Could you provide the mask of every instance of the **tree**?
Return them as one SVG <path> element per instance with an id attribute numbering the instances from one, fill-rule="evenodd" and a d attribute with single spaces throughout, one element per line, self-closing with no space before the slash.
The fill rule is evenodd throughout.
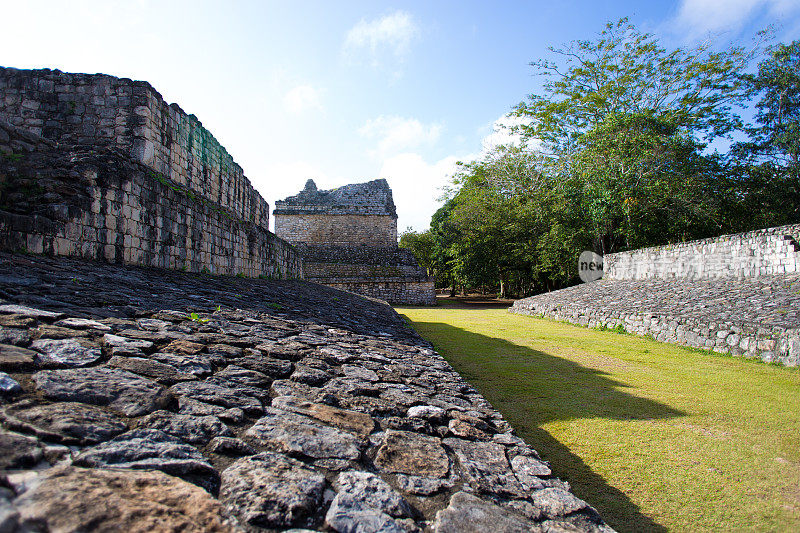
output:
<path id="1" fill-rule="evenodd" d="M 737 47 L 715 53 L 708 43 L 689 49 L 665 50 L 653 35 L 640 32 L 624 18 L 616 23 L 608 23 L 596 41 L 581 40 L 553 51 L 561 62 L 537 61 L 530 64 L 547 79 L 542 95 L 531 95 L 515 107 L 515 114 L 529 121 L 520 127 L 523 137 L 533 142 L 547 158 L 550 174 L 569 178 L 561 181 L 577 180 L 582 197 L 582 205 L 593 229 L 596 252 L 604 253 L 703 235 L 704 231 L 719 232 L 721 216 L 706 200 L 709 171 L 716 168 L 712 157 L 703 156 L 704 142 L 733 131 L 742 123 L 731 107 L 743 102 L 746 91 L 741 73 L 754 54 Z"/>
<path id="2" fill-rule="evenodd" d="M 800 41 L 795 41 L 787 45 L 781 44 L 770 48 L 768 57 L 759 63 L 757 74 L 745 77 L 749 84 L 751 94 L 761 96 L 756 104 L 757 112 L 755 119 L 758 125 L 749 129 L 751 141 L 737 147 L 742 154 L 761 156 L 767 161 L 784 168 L 797 176 L 800 156 Z"/>
<path id="3" fill-rule="evenodd" d="M 410 226 L 400 235 L 399 247 L 409 250 L 414 256 L 420 266 L 426 269 L 429 276 L 434 275 L 435 271 L 434 264 L 434 240 L 429 229 L 422 233 L 415 232 Z"/>

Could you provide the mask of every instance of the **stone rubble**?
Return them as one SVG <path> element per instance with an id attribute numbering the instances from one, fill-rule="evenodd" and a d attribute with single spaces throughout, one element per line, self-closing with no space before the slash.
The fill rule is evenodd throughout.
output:
<path id="1" fill-rule="evenodd" d="M 611 531 L 593 508 L 575 496 L 503 418 L 386 304 L 315 284 L 207 276 L 0 252 L 0 326 L 4 340 L 0 350 L 0 531 L 77 531 L 123 529 L 133 531 L 315 531 L 360 532 Z"/>

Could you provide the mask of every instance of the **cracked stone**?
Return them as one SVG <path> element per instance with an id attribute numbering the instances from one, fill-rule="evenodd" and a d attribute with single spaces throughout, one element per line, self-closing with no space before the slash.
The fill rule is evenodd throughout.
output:
<path id="1" fill-rule="evenodd" d="M 240 408 L 245 412 L 251 414 L 259 414 L 263 412 L 263 407 L 261 401 L 257 398 L 243 394 L 235 389 L 224 387 L 210 383 L 200 382 L 184 382 L 172 386 L 169 390 L 177 396 L 184 396 L 202 402 L 227 408 Z"/>
<path id="2" fill-rule="evenodd" d="M 177 438 L 155 429 L 137 429 L 120 435 L 109 441 L 85 450 L 77 456 L 74 463 L 79 466 L 89 466 L 99 468 L 154 469 L 179 477 L 204 488 L 213 494 L 219 486 L 219 475 L 198 450 Z"/>
<path id="3" fill-rule="evenodd" d="M 535 506 L 542 510 L 545 515 L 550 518 L 558 518 L 589 507 L 587 503 L 565 490 L 558 488 L 547 488 L 533 492 L 531 498 Z"/>
<path id="4" fill-rule="evenodd" d="M 14 314 L 32 318 L 43 319 L 57 319 L 63 317 L 64 313 L 51 312 L 25 306 L 9 304 L 0 305 L 0 313 L 5 314 Z"/>
<path id="5" fill-rule="evenodd" d="M 100 331 L 111 331 L 111 327 L 95 320 L 79 318 L 68 318 L 57 321 L 54 325 L 60 327 L 79 329 L 94 329 Z"/>
<path id="6" fill-rule="evenodd" d="M 327 526 L 338 533 L 407 533 L 407 531 L 390 516 L 379 509 L 367 506 L 360 501 L 348 494 L 337 494 L 326 514 L 325 521 Z"/>
<path id="7" fill-rule="evenodd" d="M 94 444 L 108 440 L 127 430 L 126 424 L 116 416 L 99 408 L 79 403 L 69 403 L 65 402 L 43 405 L 15 405 L 7 407 L 0 412 L 0 417 L 7 426 L 20 431 L 32 433 L 41 438 L 66 444 L 76 444 L 81 445 Z"/>
<path id="8" fill-rule="evenodd" d="M 378 375 L 373 371 L 363 367 L 362 366 L 345 364 L 341 367 L 342 371 L 347 378 L 363 381 L 372 382 L 380 381 Z"/>
<path id="9" fill-rule="evenodd" d="M 0 393 L 5 394 L 15 394 L 23 391 L 18 382 L 11 377 L 7 373 L 0 371 Z"/>
<path id="10" fill-rule="evenodd" d="M 243 368 L 259 372 L 267 376 L 272 379 L 280 379 L 289 377 L 293 371 L 294 365 L 289 361 L 277 359 L 271 359 L 264 357 L 243 357 L 235 360 L 235 364 Z"/>
<path id="11" fill-rule="evenodd" d="M 227 512 L 249 526 L 272 528 L 282 528 L 294 526 L 308 526 L 312 525 L 314 515 L 321 506 L 323 493 L 326 483 L 323 476 L 296 460 L 272 452 L 265 452 L 240 459 L 222 472 L 222 480 L 219 499 L 225 507 Z"/>
<path id="12" fill-rule="evenodd" d="M 207 376 L 212 373 L 213 368 L 212 361 L 208 356 L 183 354 L 177 354 L 157 352 L 149 356 L 152 360 L 173 366 L 182 372 L 201 377 Z"/>
<path id="13" fill-rule="evenodd" d="M 97 347 L 91 345 L 87 346 L 85 342 L 78 341 L 70 338 L 57 340 L 49 339 L 40 339 L 35 341 L 31 344 L 31 348 L 40 352 L 37 357 L 37 361 L 41 367 L 49 368 L 58 367 L 78 367 L 90 365 L 96 362 L 102 358 L 102 351 Z"/>
<path id="14" fill-rule="evenodd" d="M 257 421 L 245 434 L 260 444 L 285 453 L 294 454 L 320 459 L 327 458 L 357 460 L 361 454 L 361 439 L 350 433 L 323 424 L 309 417 L 272 407 L 268 407 L 264 410 L 266 415 Z"/>
<path id="15" fill-rule="evenodd" d="M 273 399 L 271 406 L 290 411 L 313 418 L 328 425 L 342 429 L 363 437 L 368 435 L 375 429 L 375 422 L 370 416 L 363 413 L 341 409 L 323 404 L 309 402 L 302 399 L 290 396 L 281 396 Z"/>
<path id="16" fill-rule="evenodd" d="M 539 489 L 544 487 L 540 476 L 548 477 L 553 474 L 549 466 L 533 457 L 522 455 L 518 455 L 511 460 L 511 466 L 517 478 L 527 490 Z"/>
<path id="17" fill-rule="evenodd" d="M 110 348 L 111 355 L 143 356 L 143 350 L 150 350 L 153 346 L 153 341 L 132 339 L 107 333 L 103 337 L 103 343 Z"/>
<path id="18" fill-rule="evenodd" d="M 375 458 L 375 465 L 384 472 L 408 474 L 417 476 L 442 478 L 446 476 L 449 470 L 449 460 L 440 440 L 434 437 L 426 436 L 404 431 L 387 430 L 383 442 Z"/>
<path id="19" fill-rule="evenodd" d="M 150 359 L 135 357 L 114 356 L 107 363 L 108 366 L 128 371 L 151 379 L 165 385 L 171 385 L 178 382 L 187 381 L 198 379 L 195 375 L 183 372 L 171 365 Z"/>
<path id="20" fill-rule="evenodd" d="M 193 416 L 185 414 L 177 414 L 167 411 L 155 411 L 139 420 L 138 427 L 159 430 L 191 444 L 205 444 L 215 437 L 220 436 L 226 437 L 234 434 L 218 417 L 212 415 L 198 416 Z"/>
<path id="21" fill-rule="evenodd" d="M 429 496 L 437 493 L 443 490 L 452 488 L 455 485 L 451 479 L 444 479 L 398 474 L 396 478 L 399 488 L 403 491 L 414 495 Z"/>
<path id="22" fill-rule="evenodd" d="M 201 352 L 205 349 L 205 345 L 198 343 L 185 340 L 174 340 L 166 346 L 161 349 L 161 352 L 191 355 L 197 354 Z"/>
<path id="23" fill-rule="evenodd" d="M 444 444 L 452 449 L 458 459 L 464 474 L 472 485 L 482 492 L 511 495 L 521 497 L 527 496 L 527 492 L 517 480 L 512 471 L 503 446 L 495 443 L 469 441 L 458 439 L 449 438 L 442 440 Z"/>
<path id="24" fill-rule="evenodd" d="M 172 395 L 162 386 L 150 380 L 129 372 L 111 368 L 97 367 L 89 368 L 40 371 L 33 375 L 34 382 L 47 398 L 62 401 L 73 401 L 109 407 L 127 416 L 139 416 L 167 406 L 173 399 Z"/>
<path id="25" fill-rule="evenodd" d="M 364 507 L 372 508 L 383 512 L 393 517 L 409 517 L 412 513 L 411 509 L 403 497 L 398 493 L 385 481 L 376 475 L 368 472 L 356 471 L 340 472 L 336 481 L 339 496 L 345 495 L 354 502 Z"/>
<path id="26" fill-rule="evenodd" d="M 43 451 L 38 439 L 0 429 L 0 472 L 12 469 L 28 468 L 34 466 L 43 459 Z"/>
<path id="27" fill-rule="evenodd" d="M 238 408 L 228 408 L 199 401 L 183 396 L 178 398 L 179 414 L 198 416 L 214 415 L 226 422 L 237 423 L 241 422 L 245 415 L 243 410 Z"/>
<path id="28" fill-rule="evenodd" d="M 483 500 L 473 495 L 463 492 L 458 492 L 452 496 L 448 507 L 437 512 L 433 527 L 434 533 L 484 533 L 488 531 L 495 531 L 507 533 L 529 533 L 537 530 L 534 523 L 497 505 Z"/>
<path id="29" fill-rule="evenodd" d="M 241 456 L 254 455 L 256 454 L 256 450 L 246 442 L 237 438 L 223 436 L 213 437 L 208 446 L 208 452 L 213 453 L 227 455 L 237 455 Z"/>
<path id="30" fill-rule="evenodd" d="M 89 469 L 66 466 L 51 469 L 42 476 L 41 481 L 14 501 L 22 531 L 113 531 L 144 533 L 155 531 L 180 531 L 186 533 L 225 533 L 233 531 L 222 519 L 220 503 L 205 491 L 186 482 L 158 471 L 136 471 Z"/>

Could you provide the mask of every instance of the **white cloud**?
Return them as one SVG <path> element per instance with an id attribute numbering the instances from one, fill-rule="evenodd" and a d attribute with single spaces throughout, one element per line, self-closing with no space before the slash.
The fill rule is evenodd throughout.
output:
<path id="1" fill-rule="evenodd" d="M 322 110 L 321 91 L 308 84 L 303 84 L 295 87 L 286 93 L 283 100 L 284 106 L 289 112 L 297 114 L 310 110 Z"/>
<path id="2" fill-rule="evenodd" d="M 800 8 L 800 0 L 682 0 L 674 24 L 681 30 L 688 33 L 690 37 L 694 38 L 712 32 L 727 30 L 739 30 L 749 18 L 756 16 L 765 11 L 773 17 L 783 15 Z"/>
<path id="3" fill-rule="evenodd" d="M 408 54 L 412 42 L 419 34 L 419 30 L 410 14 L 403 11 L 398 11 L 372 20 L 363 19 L 350 29 L 345 38 L 344 47 L 345 53 L 352 57 L 366 53 L 374 65 L 380 64 L 382 56 L 387 53 L 392 55 L 395 59 L 402 60 Z"/>
<path id="4" fill-rule="evenodd" d="M 517 117 L 509 115 L 504 115 L 495 120 L 491 125 L 491 133 L 484 136 L 481 142 L 483 152 L 487 152 L 502 145 L 519 146 L 523 142 L 520 134 L 512 132 L 511 128 L 525 124 L 529 121 L 522 117 Z"/>
<path id="5" fill-rule="evenodd" d="M 425 124 L 416 119 L 382 115 L 376 118 L 368 120 L 358 131 L 360 135 L 366 138 L 378 140 L 378 149 L 375 155 L 387 155 L 420 146 L 433 144 L 439 139 L 442 128 L 439 124 Z"/>
<path id="6" fill-rule="evenodd" d="M 432 215 L 441 205 L 438 199 L 443 193 L 442 188 L 449 183 L 450 179 L 456 168 L 457 157 L 451 156 L 432 163 L 426 162 L 422 156 L 416 153 L 401 153 L 385 159 L 380 170 L 379 177 L 386 178 L 391 187 L 398 214 L 398 229 L 401 233 L 409 226 L 420 232 L 428 229 Z"/>

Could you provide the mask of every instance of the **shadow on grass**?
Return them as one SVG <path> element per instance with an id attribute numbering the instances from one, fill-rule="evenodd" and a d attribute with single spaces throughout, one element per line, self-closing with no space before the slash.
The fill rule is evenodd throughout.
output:
<path id="1" fill-rule="evenodd" d="M 522 437 L 547 460 L 551 462 L 555 474 L 570 482 L 575 493 L 597 508 L 612 527 L 621 531 L 647 531 L 662 532 L 668 529 L 641 513 L 637 505 L 593 470 L 577 455 L 541 427 L 544 423 L 580 419 L 603 418 L 615 420 L 644 420 L 665 419 L 684 416 L 683 412 L 657 402 L 626 393 L 626 384 L 611 379 L 605 372 L 583 366 L 575 362 L 503 340 L 475 333 L 443 323 L 415 322 L 414 326 L 419 333 L 430 340 L 454 368 L 500 411 Z M 586 439 L 594 439 L 594 435 L 586 435 Z"/>

